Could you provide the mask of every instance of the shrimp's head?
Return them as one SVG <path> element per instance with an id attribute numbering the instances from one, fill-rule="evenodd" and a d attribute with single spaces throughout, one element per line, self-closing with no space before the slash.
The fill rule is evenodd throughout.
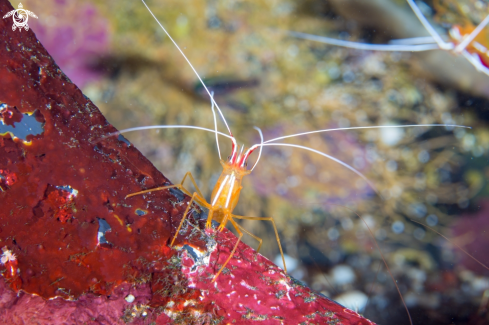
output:
<path id="1" fill-rule="evenodd" d="M 220 208 L 232 211 L 236 205 L 239 199 L 240 192 L 242 188 L 241 184 L 243 177 L 251 173 L 251 170 L 248 170 L 246 162 L 240 154 L 236 156 L 231 155 L 227 161 L 221 160 L 221 163 L 223 170 L 213 190 L 211 197 L 212 206 L 217 206 Z"/>
<path id="2" fill-rule="evenodd" d="M 243 146 L 238 154 L 237 150 L 233 150 L 233 152 L 226 161 L 221 160 L 221 164 L 226 174 L 234 174 L 236 178 L 241 179 L 242 177 L 251 173 L 251 170 L 248 169 L 248 165 L 247 161 L 249 157 L 249 150 L 243 153 Z"/>

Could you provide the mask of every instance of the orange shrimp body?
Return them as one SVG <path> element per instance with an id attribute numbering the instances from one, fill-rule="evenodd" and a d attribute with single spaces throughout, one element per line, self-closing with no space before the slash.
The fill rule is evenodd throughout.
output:
<path id="1" fill-rule="evenodd" d="M 489 31 L 483 29 L 466 48 L 469 53 L 477 55 L 479 57 L 480 61 L 485 67 L 489 67 Z M 457 25 L 452 26 L 449 32 L 450 37 L 454 42 L 456 46 L 464 40 L 464 36 L 468 35 L 473 32 L 476 27 L 469 23 L 463 26 Z"/>
<path id="2" fill-rule="evenodd" d="M 241 184 L 243 177 L 251 173 L 251 171 L 246 169 L 246 167 L 242 167 L 235 163 L 221 161 L 221 165 L 223 166 L 223 170 L 214 188 L 211 197 L 212 213 L 211 218 L 221 224 L 220 229 L 224 228 L 230 215 L 238 203 L 240 192 L 242 188 Z"/>

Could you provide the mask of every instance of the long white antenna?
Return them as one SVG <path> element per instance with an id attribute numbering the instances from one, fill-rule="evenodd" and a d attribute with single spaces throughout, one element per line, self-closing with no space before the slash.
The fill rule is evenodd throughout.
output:
<path id="1" fill-rule="evenodd" d="M 375 192 L 382 200 L 383 198 L 372 182 L 368 180 L 368 178 L 359 171 L 353 167 L 342 161 L 336 158 L 318 150 L 304 146 L 292 144 L 284 143 L 265 143 L 261 144 L 256 144 L 251 147 L 255 148 L 259 146 L 282 146 L 298 148 L 310 151 L 318 154 L 336 162 L 342 165 L 352 171 L 363 179 Z"/>
<path id="2" fill-rule="evenodd" d="M 263 146 L 260 146 L 259 154 L 257 160 L 256 159 L 255 163 L 251 169 L 251 171 L 253 171 L 260 159 L 262 152 Z M 258 131 L 260 135 L 261 143 L 262 145 L 264 142 L 263 134 L 261 130 L 261 129 L 255 126 L 254 128 Z M 247 157 L 250 153 L 250 150 L 247 150 L 249 151 L 246 153 Z"/>
<path id="3" fill-rule="evenodd" d="M 141 0 L 150 13 L 165 33 L 170 39 L 175 46 L 187 62 L 201 83 L 216 107 L 230 135 L 232 136 L 232 133 L 230 129 L 222 112 L 217 104 L 214 100 L 213 97 L 203 81 L 196 70 L 188 59 L 178 45 L 173 39 L 151 10 L 144 0 Z"/>
<path id="4" fill-rule="evenodd" d="M 144 126 L 136 127 L 125 129 L 115 132 L 110 133 L 100 138 L 93 141 L 91 142 L 96 142 L 102 139 L 121 134 L 135 131 L 155 129 L 179 129 L 177 128 L 186 129 L 195 129 L 202 130 L 218 134 L 226 137 L 231 139 L 236 146 L 236 140 L 231 136 L 221 132 L 197 126 L 183 125 L 155 125 L 153 126 Z"/>
<path id="5" fill-rule="evenodd" d="M 317 133 L 328 132 L 342 130 L 370 129 L 393 128 L 397 128 L 420 127 L 431 127 L 436 126 L 455 127 L 466 128 L 471 129 L 471 127 L 459 125 L 443 124 L 419 124 L 415 125 L 393 125 L 371 126 L 354 127 L 336 128 L 319 130 L 300 133 L 279 137 L 269 140 L 268 140 L 263 143 L 268 143 L 288 138 Z"/>
<path id="6" fill-rule="evenodd" d="M 390 39 L 389 44 L 403 45 L 414 45 L 427 44 L 431 44 L 436 43 L 434 39 L 430 36 L 426 36 L 424 37 L 414 37 L 410 38 L 398 39 L 391 40 Z"/>
<path id="7" fill-rule="evenodd" d="M 428 21 L 424 16 L 419 8 L 415 3 L 413 0 L 407 0 L 408 3 L 422 24 L 428 32 L 434 39 L 438 44 L 440 48 L 440 49 L 449 50 L 453 49 L 453 45 L 454 44 L 445 42 Z"/>
<path id="8" fill-rule="evenodd" d="M 369 44 L 342 40 L 326 37 L 309 34 L 298 32 L 294 32 L 290 31 L 289 35 L 299 38 L 323 43 L 338 46 L 362 50 L 385 51 L 413 52 L 419 52 L 431 50 L 437 50 L 441 47 L 436 43 L 426 44 L 401 45 L 393 44 Z"/>

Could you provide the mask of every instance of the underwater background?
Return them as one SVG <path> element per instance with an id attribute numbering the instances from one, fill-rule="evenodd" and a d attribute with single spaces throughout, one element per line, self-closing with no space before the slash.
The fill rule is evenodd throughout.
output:
<path id="1" fill-rule="evenodd" d="M 412 316 L 414 324 L 483 324 L 489 321 L 489 271 L 452 245 L 458 245 L 484 264 L 489 264 L 489 189 L 488 185 L 489 115 L 489 76 L 475 70 L 464 58 L 440 50 L 423 53 L 378 52 L 353 50 L 290 37 L 289 30 L 355 41 L 384 44 L 393 39 L 428 35 L 405 1 L 376 0 L 367 2 L 355 0 L 307 1 L 168 1 L 152 0 L 147 2 L 212 90 L 238 142 L 248 147 L 261 140 L 253 126 L 263 129 L 265 140 L 283 135 L 337 127 L 442 123 L 465 125 L 473 129 L 439 127 L 399 128 L 376 130 L 335 131 L 290 139 L 283 142 L 308 146 L 331 155 L 358 169 L 372 182 L 382 198 L 356 174 L 337 163 L 304 150 L 265 146 L 260 162 L 250 176 L 246 177 L 235 214 L 249 216 L 272 216 L 276 221 L 290 275 L 379 324 L 409 324 L 408 317 L 369 230 L 378 242 Z M 140 1 L 97 1 L 25 0 L 22 5 L 39 16 L 28 23 L 65 74 L 99 107 L 108 120 L 119 129 L 148 125 L 192 125 L 214 128 L 209 100 L 191 69 Z M 171 182 L 176 183 L 190 170 L 207 199 L 221 171 L 214 135 L 192 130 L 165 130 L 132 133 L 125 135 Z M 489 12 L 489 1 L 458 0 L 418 2 L 423 12 L 444 36 L 452 25 L 478 24 Z M 242 226 L 265 241 L 261 253 L 272 261 L 281 259 L 270 222 L 245 221 Z M 230 143 L 220 140 L 223 159 L 230 153 Z M 453 244 L 417 222 L 427 225 L 449 238 Z M 256 249 L 256 240 L 247 237 L 245 242 Z"/>

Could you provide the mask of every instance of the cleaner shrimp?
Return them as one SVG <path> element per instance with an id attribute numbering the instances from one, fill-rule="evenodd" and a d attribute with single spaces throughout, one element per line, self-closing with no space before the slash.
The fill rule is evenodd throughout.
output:
<path id="1" fill-rule="evenodd" d="M 185 26 L 184 21 L 185 23 L 185 19 L 180 16 L 178 14 L 173 16 L 175 18 L 176 18 L 178 24 L 182 26 Z M 290 56 L 293 55 L 296 50 L 291 44 L 289 47 L 290 48 L 285 48 L 286 52 L 286 54 Z M 295 127 L 290 127 L 290 124 L 286 124 L 286 127 L 289 129 L 287 133 L 300 133 L 300 128 L 298 129 L 293 128 Z M 270 123 L 262 123 L 264 124 L 259 123 L 258 124 L 256 120 L 252 122 L 255 124 L 262 126 L 265 124 L 265 132 L 266 138 L 271 138 L 271 136 L 267 136 L 267 134 L 266 127 L 270 128 Z M 230 119 L 232 121 L 236 119 L 236 116 L 240 117 L 239 116 L 239 114 L 234 111 L 230 111 L 228 117 L 228 114 L 225 115 L 229 118 L 229 116 L 231 116 Z M 243 200 L 247 199 L 246 198 L 246 191 L 243 191 L 240 196 L 241 196 L 240 199 L 241 202 L 237 207 L 238 210 L 240 206 L 243 206 Z M 283 225 L 281 230 L 280 227 L 279 223 L 282 223 L 282 225 L 284 221 L 281 220 L 280 221 L 275 214 L 275 222 L 277 223 L 277 227 L 279 232 L 282 232 L 283 227 Z M 300 97 L 298 96 L 296 96 L 300 99 L 298 99 L 294 102 L 298 105 L 300 104 L 303 108 L 306 113 L 308 111 L 306 105 L 302 103 L 301 104 Z M 182 164 L 179 164 L 179 169 L 184 169 L 186 168 L 188 159 L 184 158 L 181 159 L 180 161 L 186 162 Z M 175 29 L 178 36 L 178 33 L 184 33 L 185 31 L 185 27 L 179 27 Z M 346 117 L 340 117 L 334 120 L 337 122 L 341 122 L 338 124 L 342 125 L 346 125 L 344 124 L 343 123 L 343 119 Z M 256 168 L 256 169 L 253 173 L 258 173 L 262 172 L 259 170 L 263 168 L 266 166 L 262 163 L 259 167 L 261 168 Z M 192 142 L 189 143 L 187 139 L 185 143 L 188 145 L 185 148 L 184 146 L 184 150 L 186 150 L 191 147 L 190 146 Z M 201 116 L 199 112 L 196 110 L 191 112 L 192 115 Z M 184 122 L 183 124 L 191 124 L 189 123 L 188 122 L 188 118 L 186 121 L 185 119 L 185 115 L 183 115 L 182 122 Z M 221 99 L 217 97 L 217 93 L 215 96 L 215 101 L 217 102 L 221 102 L 222 98 Z M 285 112 L 281 117 L 283 121 L 286 117 L 289 118 Z M 289 248 L 290 245 L 286 244 L 285 243 L 286 249 L 286 251 L 291 251 Z M 143 101 L 142 100 L 143 106 L 148 106 L 147 102 Z M 292 100 L 287 100 L 287 104 L 290 105 L 292 105 L 290 103 L 294 101 Z M 213 134 L 209 132 L 211 132 L 215 133 L 215 130 L 208 129 L 211 131 L 207 131 L 211 134 Z M 322 152 L 325 150 L 324 147 L 319 149 L 318 150 Z M 412 154 L 417 156 L 419 155 L 417 151 L 416 151 Z M 196 182 L 201 188 L 205 188 L 207 186 L 203 186 Z M 319 166 L 321 165 L 317 165 L 316 161 L 313 161 L 313 165 Z M 216 48 L 217 46 L 222 43 L 216 42 L 215 43 Z M 214 100 L 213 98 L 211 101 L 212 105 L 215 105 Z M 294 158 L 300 158 L 300 153 L 296 156 L 298 157 L 294 156 Z M 346 98 L 343 98 L 345 102 L 348 101 L 348 98 L 344 97 Z M 204 169 L 205 169 L 206 165 L 202 166 L 203 165 L 199 166 Z M 185 156 L 181 153 L 178 154 L 182 157 L 184 157 Z M 294 189 L 291 187 L 289 187 L 289 191 L 291 191 Z M 183 46 L 184 51 L 187 53 L 185 46 Z M 198 149 L 200 148 L 195 145 L 197 151 L 201 149 Z M 287 156 L 278 156 L 281 158 L 285 158 Z M 260 116 L 265 116 L 266 113 L 265 112 Z M 270 144 L 267 148 L 273 148 Z M 386 126 L 385 130 L 389 130 L 391 128 L 387 128 Z M 383 122 L 390 122 L 388 119 Z M 202 58 L 197 58 L 197 60 L 202 60 Z M 263 117 L 263 122 L 265 122 L 265 117 Z M 233 125 L 233 126 L 237 123 L 231 122 Z M 251 177 L 249 178 L 254 177 L 252 173 L 250 176 Z M 162 89 L 161 91 L 163 92 L 167 90 Z M 223 135 L 223 134 L 220 136 L 230 136 L 228 135 Z M 198 177 L 195 177 L 200 179 L 202 177 L 196 176 Z M 230 152 L 234 152 L 233 148 Z M 435 155 L 433 152 L 432 156 L 434 157 Z M 360 169 L 362 173 L 363 175 L 363 170 Z M 293 188 L 295 189 L 298 188 L 297 186 Z M 382 194 L 384 194 L 384 192 L 382 189 Z M 200 65 L 202 65 L 202 62 L 200 62 Z M 183 73 L 186 73 L 182 71 L 181 73 L 185 74 Z M 445 122 L 444 118 L 443 120 L 442 118 L 443 122 Z M 181 124 L 183 123 L 175 123 L 177 124 Z M 320 127 L 316 129 L 321 129 L 321 127 Z M 191 136 L 186 137 L 189 138 L 191 138 Z M 258 143 L 258 147 L 262 147 L 259 145 Z M 238 148 L 236 144 L 236 150 Z M 266 160 L 265 154 L 263 158 L 265 158 Z M 257 174 L 261 176 L 263 174 Z M 249 224 L 247 224 L 243 226 L 247 226 Z M 266 87 L 266 85 L 262 85 L 265 87 Z M 209 74 L 209 72 L 205 73 L 208 74 Z M 267 118 L 270 118 L 268 115 Z M 366 182 L 364 179 L 363 182 Z M 175 131 L 171 131 L 169 132 L 173 132 Z M 272 155 L 274 154 L 272 151 Z M 208 14 L 211 16 L 213 15 Z M 190 169 L 185 169 L 187 170 L 189 170 Z M 193 60 L 195 59 L 193 58 L 192 58 Z M 211 64 L 213 63 L 211 62 L 210 62 Z M 142 101 L 138 102 L 141 103 L 141 102 Z M 337 100 L 336 103 L 338 103 Z M 310 106 L 312 106 L 311 103 Z M 350 118 L 349 118 L 350 120 L 352 119 Z M 243 153 L 246 154 L 246 152 Z M 227 222 L 230 223 L 230 221 Z M 253 233 L 255 233 L 254 230 Z M 423 120 L 418 120 L 421 121 Z M 147 124 L 149 123 L 144 123 Z M 289 148 L 292 149 L 294 148 Z M 422 151 L 421 149 L 420 152 Z M 243 157 L 245 156 L 244 154 Z M 128 200 L 130 199 L 129 197 Z M 211 202 L 212 204 L 212 199 Z M 252 208 L 254 207 L 249 207 Z"/>
<path id="2" fill-rule="evenodd" d="M 474 25 L 469 21 L 464 21 L 463 25 L 453 25 L 449 30 L 448 37 L 450 40 L 446 41 L 428 21 L 414 0 L 406 0 L 413 11 L 430 36 L 393 40 L 386 44 L 369 44 L 338 39 L 314 35 L 298 32 L 288 32 L 291 36 L 308 40 L 315 41 L 331 45 L 361 50 L 404 52 L 421 52 L 433 50 L 444 50 L 463 57 L 480 72 L 489 76 L 489 43 L 487 39 L 487 31 L 483 31 L 489 23 L 489 14 L 478 25 Z"/>

